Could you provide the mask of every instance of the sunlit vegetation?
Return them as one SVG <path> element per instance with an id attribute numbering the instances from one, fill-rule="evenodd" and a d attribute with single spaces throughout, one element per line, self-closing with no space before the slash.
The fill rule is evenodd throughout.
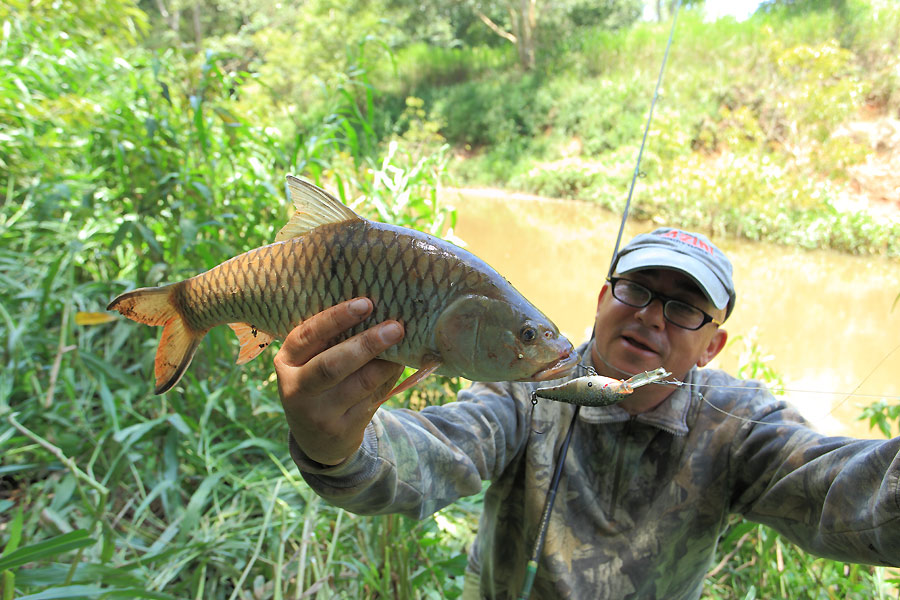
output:
<path id="1" fill-rule="evenodd" d="M 862 211 L 866 204 L 855 186 L 856 168 L 889 155 L 898 143 L 895 122 L 900 99 L 900 66 L 898 42 L 900 15 L 894 4 L 874 13 L 857 3 L 849 3 L 844 14 L 825 10 L 798 15 L 778 10 L 743 23 L 723 21 L 710 25 L 688 10 L 680 18 L 641 168 L 643 176 L 635 190 L 634 215 L 728 235 L 809 247 L 828 247 L 850 252 L 900 255 L 900 230 L 896 218 L 881 218 Z M 639 24 L 624 32 L 589 30 L 572 34 L 547 56 L 543 72 L 479 76 L 454 84 L 415 91 L 431 102 L 434 118 L 450 123 L 445 129 L 448 141 L 466 149 L 466 160 L 452 165 L 460 179 L 547 195 L 596 202 L 618 213 L 624 206 L 668 32 L 667 25 Z M 882 140 L 852 126 L 856 121 L 878 130 L 877 117 L 888 118 L 890 124 Z M 441 62 L 444 51 L 434 52 Z"/>
<path id="2" fill-rule="evenodd" d="M 665 24 L 633 23 L 633 2 L 601 15 L 587 2 L 546 18 L 534 69 L 523 73 L 514 47 L 486 30 L 466 6 L 402 1 L 275 3 L 220 2 L 207 11 L 203 3 L 119 0 L 51 3 L 14 0 L 0 6 L 0 337 L 0 549 L 0 598 L 54 597 L 211 598 L 456 598 L 461 592 L 465 553 L 477 523 L 480 498 L 467 499 L 421 523 L 399 517 L 361 518 L 321 503 L 305 485 L 287 454 L 286 431 L 272 376 L 271 353 L 236 368 L 237 346 L 226 328 L 210 332 L 176 392 L 153 398 L 150 374 L 159 332 L 119 320 L 83 326 L 84 313 L 103 313 L 107 301 L 126 289 L 182 279 L 272 239 L 288 215 L 283 176 L 291 172 L 319 181 L 367 216 L 448 235 L 456 215 L 438 203 L 438 184 L 486 183 L 601 203 L 620 211 L 667 32 Z M 843 11 L 776 11 L 744 23 L 705 24 L 690 11 L 682 14 L 634 214 L 759 239 L 897 255 L 898 226 L 839 208 L 848 170 L 873 152 L 863 142 L 835 137 L 839 127 L 867 106 L 886 114 L 900 106 L 896 8 L 846 2 Z M 708 593 L 719 598 L 804 597 L 872 598 L 884 593 L 886 571 L 814 559 L 765 529 L 737 522 L 724 540 Z M 396 403 L 415 407 L 451 399 L 460 381 L 437 379 Z M 899 416 L 886 404 L 870 415 L 887 434 Z M 784 561 L 770 564 L 772 547 Z"/>

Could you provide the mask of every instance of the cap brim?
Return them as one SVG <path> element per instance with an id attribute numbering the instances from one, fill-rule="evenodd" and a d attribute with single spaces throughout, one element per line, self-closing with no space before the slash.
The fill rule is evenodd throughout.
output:
<path id="1" fill-rule="evenodd" d="M 616 265 L 616 271 L 620 274 L 642 269 L 657 268 L 673 269 L 681 272 L 693 279 L 716 308 L 723 309 L 727 307 L 730 299 L 728 292 L 715 273 L 701 262 L 687 255 L 668 249 L 646 248 L 639 248 L 622 255 Z"/>

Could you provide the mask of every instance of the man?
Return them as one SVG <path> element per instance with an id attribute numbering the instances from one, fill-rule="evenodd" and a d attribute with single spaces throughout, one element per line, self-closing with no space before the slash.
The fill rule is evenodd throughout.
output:
<path id="1" fill-rule="evenodd" d="M 533 598 L 698 598 L 719 537 L 732 513 L 771 526 L 810 552 L 844 561 L 900 566 L 900 438 L 884 441 L 829 438 L 815 432 L 793 408 L 769 395 L 757 382 L 737 380 L 718 370 L 703 369 L 723 348 L 728 336 L 722 325 L 735 306 L 731 263 L 705 236 L 666 227 L 637 237 L 618 254 L 614 274 L 600 289 L 592 339 L 581 347 L 582 363 L 609 377 L 621 378 L 663 366 L 687 386 L 651 385 L 638 389 L 619 405 L 580 409 L 534 585 Z M 291 454 L 312 489 L 333 503 L 361 514 L 396 512 L 420 519 L 462 496 L 479 492 L 482 480 L 489 480 L 479 532 L 470 554 L 465 593 L 472 597 L 517 598 L 519 594 L 558 453 L 575 407 L 543 400 L 532 406 L 533 383 L 477 383 L 460 393 L 458 402 L 422 410 L 374 410 L 402 371 L 399 366 L 373 358 L 403 337 L 401 324 L 388 321 L 332 347 L 328 341 L 365 318 L 373 308 L 368 300 L 356 300 L 327 310 L 291 332 L 275 359 L 280 391 L 291 433 Z"/>

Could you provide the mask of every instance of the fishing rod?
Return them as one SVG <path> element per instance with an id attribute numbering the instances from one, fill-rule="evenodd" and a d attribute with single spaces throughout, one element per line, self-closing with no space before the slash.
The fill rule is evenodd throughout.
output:
<path id="1" fill-rule="evenodd" d="M 581 407 L 576 405 L 565 438 L 561 447 L 547 496 L 532 554 L 526 566 L 526 572 L 519 600 L 527 600 L 530 596 L 548 529 L 551 515 L 569 446 Z M 623 234 L 637 178 L 641 175 L 640 166 L 661 84 L 673 39 L 679 9 L 681 2 L 677 0 L 673 10 L 672 22 L 667 43 L 658 76 L 634 170 L 609 268 L 608 276 L 612 275 Z"/>

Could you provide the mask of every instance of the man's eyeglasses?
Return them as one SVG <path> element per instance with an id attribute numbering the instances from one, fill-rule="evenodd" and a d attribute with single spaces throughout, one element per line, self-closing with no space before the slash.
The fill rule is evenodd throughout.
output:
<path id="1" fill-rule="evenodd" d="M 653 291 L 631 280 L 615 277 L 611 277 L 607 279 L 610 284 L 613 297 L 624 304 L 636 308 L 642 308 L 648 306 L 656 297 L 662 302 L 664 318 L 669 322 L 679 327 L 690 330 L 696 330 L 711 322 L 718 326 L 723 325 L 704 311 L 685 302 L 668 297 Z"/>

